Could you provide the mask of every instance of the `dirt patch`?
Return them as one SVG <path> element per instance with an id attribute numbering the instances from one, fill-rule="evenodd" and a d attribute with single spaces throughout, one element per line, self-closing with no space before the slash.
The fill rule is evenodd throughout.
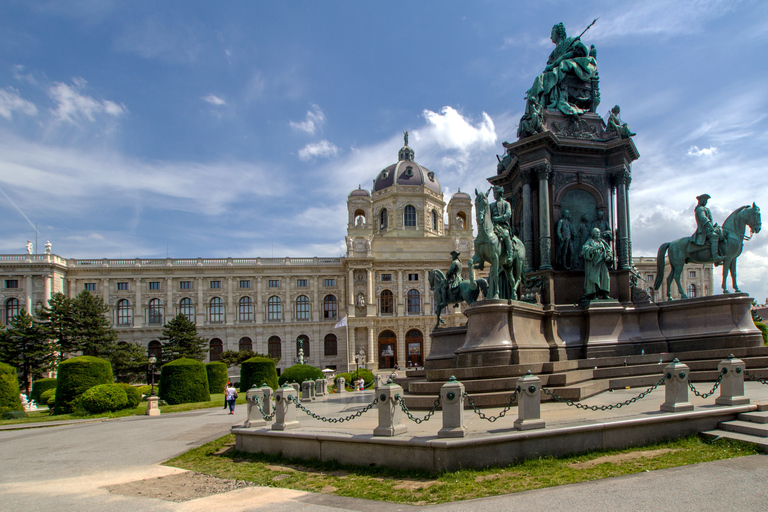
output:
<path id="1" fill-rule="evenodd" d="M 519 472 L 503 472 L 499 473 L 477 476 L 474 481 L 478 483 L 485 481 L 490 481 L 508 477 L 514 477 L 519 476 Z"/>
<path id="2" fill-rule="evenodd" d="M 326 486 L 321 489 L 321 493 L 326 494 L 332 494 L 338 490 L 336 487 L 330 486 Z"/>
<path id="3" fill-rule="evenodd" d="M 284 472 L 297 472 L 298 470 L 292 467 L 287 466 L 271 465 L 265 465 L 264 467 L 269 470 L 273 471 Z"/>
<path id="4" fill-rule="evenodd" d="M 243 481 L 218 478 L 193 472 L 187 472 L 103 487 L 111 493 L 133 497 L 139 496 L 174 502 L 183 502 L 227 492 L 246 487 L 254 487 L 252 483 Z"/>
<path id="5" fill-rule="evenodd" d="M 405 490 L 412 491 L 417 490 L 426 489 L 434 485 L 442 485 L 442 483 L 436 480 L 395 480 L 397 483 L 391 488 L 394 490 Z"/>
<path id="6" fill-rule="evenodd" d="M 652 458 L 667 453 L 679 451 L 680 450 L 670 449 L 665 449 L 649 450 L 605 456 L 595 459 L 587 461 L 575 463 L 570 463 L 569 467 L 576 469 L 581 469 L 590 468 L 603 463 L 622 463 L 644 458 Z"/>

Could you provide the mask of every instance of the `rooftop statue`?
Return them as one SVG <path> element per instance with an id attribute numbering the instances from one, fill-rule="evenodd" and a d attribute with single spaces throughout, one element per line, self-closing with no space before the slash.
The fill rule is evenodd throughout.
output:
<path id="1" fill-rule="evenodd" d="M 627 123 L 622 123 L 620 116 L 620 109 L 619 105 L 615 105 L 610 111 L 609 118 L 607 123 L 606 132 L 612 132 L 618 135 L 622 139 L 631 137 L 635 135 L 629 128 Z"/>
<path id="2" fill-rule="evenodd" d="M 754 203 L 750 206 L 742 206 L 730 214 L 721 227 L 712 223 L 711 213 L 706 206 L 709 195 L 703 194 L 697 197 L 698 203 L 696 210 L 697 230 L 693 236 L 681 238 L 661 245 L 657 254 L 657 276 L 653 287 L 658 290 L 663 282 L 665 266 L 664 260 L 668 252 L 671 270 L 667 280 L 667 299 L 671 300 L 671 282 L 676 281 L 680 295 L 684 299 L 688 298 L 681 285 L 680 277 L 684 264 L 688 262 L 700 263 L 723 262 L 722 293 L 729 293 L 726 286 L 727 277 L 730 271 L 734 292 L 740 292 L 736 280 L 736 261 L 743 248 L 743 241 L 751 239 L 753 233 L 759 233 L 761 229 L 761 218 L 760 209 Z M 745 230 L 749 225 L 751 234 L 745 237 Z"/>
<path id="3" fill-rule="evenodd" d="M 547 109 L 556 109 L 567 115 L 578 115 L 590 110 L 594 111 L 596 98 L 593 93 L 589 98 L 573 97 L 568 91 L 564 80 L 569 76 L 574 76 L 582 82 L 588 82 L 597 76 L 596 51 L 590 51 L 585 44 L 581 42 L 581 36 L 598 20 L 596 19 L 577 37 L 568 37 L 564 25 L 560 22 L 551 29 L 551 40 L 556 46 L 548 58 L 546 67 L 542 73 L 536 77 L 531 87 L 526 94 L 526 99 L 533 111 L 536 104 Z M 528 105 L 526 109 L 526 116 L 529 110 Z M 521 128 L 523 123 L 521 119 Z"/>

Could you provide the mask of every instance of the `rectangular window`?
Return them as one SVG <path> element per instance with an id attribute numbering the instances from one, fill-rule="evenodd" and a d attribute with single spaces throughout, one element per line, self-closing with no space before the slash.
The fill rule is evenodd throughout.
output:
<path id="1" fill-rule="evenodd" d="M 96 283 L 85 283 L 84 286 L 84 290 L 89 291 L 96 291 Z"/>
<path id="2" fill-rule="evenodd" d="M 149 289 L 152 290 L 160 290 L 160 282 L 149 282 Z"/>
<path id="3" fill-rule="evenodd" d="M 647 274 L 646 277 L 646 281 L 651 282 L 653 282 L 655 277 L 654 274 Z"/>
<path id="4" fill-rule="evenodd" d="M 408 276 L 408 280 L 411 281 L 418 281 L 419 279 L 419 274 L 417 273 L 409 273 Z"/>
<path id="5" fill-rule="evenodd" d="M 689 271 L 689 278 L 696 278 L 696 271 Z"/>
<path id="6" fill-rule="evenodd" d="M 213 289 L 220 289 L 221 287 L 221 281 L 210 281 L 210 288 Z"/>
<path id="7" fill-rule="evenodd" d="M 118 282 L 117 285 L 117 290 L 120 291 L 126 291 L 129 289 L 128 284 L 127 282 Z"/>
<path id="8" fill-rule="evenodd" d="M 180 289 L 191 289 L 191 281 L 180 281 L 179 286 L 180 284 Z"/>
<path id="9" fill-rule="evenodd" d="M 334 287 L 336 284 L 335 279 L 325 279 L 324 282 L 324 286 L 327 287 Z"/>
<path id="10" fill-rule="evenodd" d="M 390 274 L 382 274 L 381 276 L 381 280 L 384 281 L 392 281 L 392 275 Z"/>
<path id="11" fill-rule="evenodd" d="M 18 280 L 6 280 L 5 282 L 5 286 L 7 289 L 14 288 L 14 289 L 19 287 L 18 282 Z"/>
<path id="12" fill-rule="evenodd" d="M 251 281 L 249 280 L 240 280 L 240 285 L 239 283 L 240 288 L 251 288 Z"/>
<path id="13" fill-rule="evenodd" d="M 268 282 L 268 286 L 271 288 L 278 288 L 279 286 L 279 280 L 269 280 Z"/>
<path id="14" fill-rule="evenodd" d="M 298 278 L 296 287 L 307 287 L 308 285 L 308 280 L 304 279 L 299 279 Z"/>

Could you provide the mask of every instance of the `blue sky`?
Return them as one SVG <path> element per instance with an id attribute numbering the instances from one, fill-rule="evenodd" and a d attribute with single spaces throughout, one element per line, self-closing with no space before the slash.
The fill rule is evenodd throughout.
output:
<path id="1" fill-rule="evenodd" d="M 630 197 L 635 255 L 654 255 L 660 243 L 693 233 L 695 197 L 706 191 L 715 220 L 721 224 L 731 210 L 753 201 L 766 208 L 768 80 L 763 58 L 768 36 L 768 3 L 728 1 L 559 2 L 443 1 L 395 2 L 122 2 L 80 1 L 5 1 L 0 6 L 0 209 L 3 220 L 0 253 L 20 253 L 38 225 L 40 249 L 50 239 L 55 253 L 75 258 L 315 256 L 339 256 L 344 250 L 346 195 L 359 184 L 368 189 L 379 170 L 395 161 L 404 130 L 409 130 L 417 161 L 436 173 L 447 194 L 482 186 L 494 171 L 502 140 L 514 140 L 525 92 L 551 52 L 550 28 L 560 20 L 574 36 L 597 17 L 601 18 L 583 39 L 597 47 L 603 115 L 616 103 L 633 130 L 641 158 L 634 165 Z M 740 287 L 762 301 L 767 297 L 768 231 L 747 242 L 738 266 Z"/>

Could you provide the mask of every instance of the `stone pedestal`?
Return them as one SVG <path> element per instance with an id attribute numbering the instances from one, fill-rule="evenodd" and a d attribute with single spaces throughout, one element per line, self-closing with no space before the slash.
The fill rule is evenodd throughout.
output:
<path id="1" fill-rule="evenodd" d="M 666 366 L 664 371 L 667 376 L 665 383 L 665 402 L 661 405 L 660 410 L 664 412 L 680 412 L 691 411 L 695 408 L 688 400 L 688 383 L 690 371 L 688 366 L 680 362 L 675 358 L 672 363 Z"/>
<path id="2" fill-rule="evenodd" d="M 545 423 L 540 416 L 540 404 L 541 380 L 529 371 L 526 375 L 518 379 L 516 388 L 518 404 L 518 419 L 514 422 L 515 430 L 527 430 L 545 428 Z"/>
<path id="3" fill-rule="evenodd" d="M 157 416 L 161 414 L 158 403 L 159 397 L 152 395 L 147 398 L 147 408 L 146 415 L 151 416 Z"/>
<path id="4" fill-rule="evenodd" d="M 716 400 L 716 404 L 729 406 L 740 405 L 745 405 L 750 403 L 750 399 L 744 395 L 744 370 L 745 366 L 742 360 L 735 358 L 731 355 L 729 359 L 722 361 L 718 364 L 718 369 L 722 376 L 720 387 L 720 395 Z"/>
<path id="5" fill-rule="evenodd" d="M 262 410 L 263 408 L 264 414 L 268 416 L 272 414 L 272 398 L 273 392 L 272 388 L 267 385 L 268 384 L 263 384 L 261 388 L 263 395 Z"/>
<path id="6" fill-rule="evenodd" d="M 261 427 L 267 424 L 258 408 L 258 404 L 263 402 L 263 390 L 254 386 L 248 390 L 246 395 L 247 399 L 247 417 L 243 426 L 247 428 L 256 427 Z"/>
<path id="7" fill-rule="evenodd" d="M 337 393 L 346 393 L 346 382 L 344 378 L 340 377 L 336 379 L 336 389 Z"/>
<path id="8" fill-rule="evenodd" d="M 322 378 L 315 381 L 315 399 L 319 399 L 325 396 L 327 383 L 326 379 Z"/>
<path id="9" fill-rule="evenodd" d="M 272 430 L 285 430 L 297 428 L 300 426 L 299 422 L 296 418 L 296 407 L 288 399 L 289 396 L 297 397 L 298 393 L 292 386 L 285 385 L 275 391 L 275 423 L 271 426 Z"/>
<path id="10" fill-rule="evenodd" d="M 467 429 L 464 424 L 463 417 L 463 407 L 464 401 L 463 394 L 465 389 L 462 383 L 451 377 L 448 382 L 442 386 L 440 393 L 442 410 L 443 426 L 438 432 L 438 438 L 448 438 L 465 437 L 467 433 Z"/>
<path id="11" fill-rule="evenodd" d="M 402 422 L 403 413 L 400 404 L 396 402 L 395 397 L 397 395 L 403 397 L 403 390 L 401 386 L 394 384 L 388 384 L 383 386 L 377 391 L 378 395 L 378 425 L 373 432 L 373 436 L 384 436 L 389 437 L 404 434 L 407 430 L 406 426 Z"/>
<path id="12" fill-rule="evenodd" d="M 302 390 L 301 395 L 301 402 L 311 402 L 313 398 L 314 381 L 304 381 L 301 385 Z"/>

